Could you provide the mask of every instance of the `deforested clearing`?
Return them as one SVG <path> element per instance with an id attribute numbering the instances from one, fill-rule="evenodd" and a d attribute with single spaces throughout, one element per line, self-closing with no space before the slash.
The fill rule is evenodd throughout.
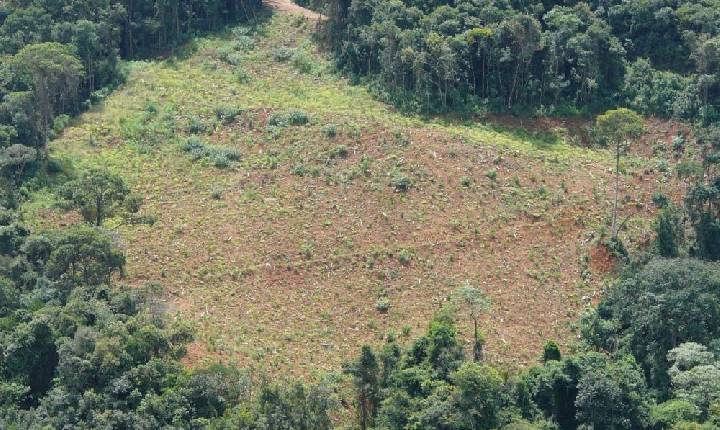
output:
<path id="1" fill-rule="evenodd" d="M 613 202 L 614 162 L 612 150 L 586 146 L 578 134 L 584 122 L 527 120 L 522 124 L 502 117 L 469 121 L 447 117 L 419 117 L 398 112 L 335 72 L 313 38 L 314 21 L 278 13 L 240 30 L 196 39 L 165 60 L 130 62 L 126 83 L 103 102 L 77 118 L 49 147 L 53 158 L 73 160 L 77 168 L 101 166 L 122 176 L 134 192 L 144 196 L 142 214 L 152 222 L 129 224 L 113 218 L 106 223 L 127 256 L 126 274 L 118 281 L 132 286 L 163 285 L 162 307 L 174 318 L 191 322 L 198 334 L 184 362 L 191 366 L 216 361 L 304 376 L 336 369 L 364 344 L 381 344 L 389 332 L 401 338 L 415 338 L 456 289 L 468 281 L 485 291 L 493 305 L 482 317 L 487 339 L 487 360 L 518 369 L 536 362 L 546 339 L 556 339 L 566 349 L 579 337 L 576 324 L 586 306 L 596 303 L 613 273 L 616 259 L 604 243 Z M 664 161 L 678 124 L 656 121 L 653 133 L 622 159 L 622 210 L 624 243 L 633 250 L 653 240 L 652 221 L 657 211 L 651 196 L 662 193 L 678 201 L 685 187 L 673 172 L 679 157 Z M 51 195 L 39 193 L 22 206 L 26 217 L 39 229 L 78 222 L 76 214 L 56 209 Z M 472 327 L 459 323 L 459 330 L 469 346 Z"/>

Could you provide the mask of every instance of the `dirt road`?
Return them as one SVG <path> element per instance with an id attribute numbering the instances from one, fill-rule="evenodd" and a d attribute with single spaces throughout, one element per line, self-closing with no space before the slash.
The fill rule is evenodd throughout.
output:
<path id="1" fill-rule="evenodd" d="M 265 0 L 265 3 L 270 7 L 276 10 L 282 11 L 293 14 L 300 15 L 304 16 L 309 19 L 318 21 L 319 20 L 323 20 L 326 18 L 323 15 L 298 5 L 289 0 Z"/>

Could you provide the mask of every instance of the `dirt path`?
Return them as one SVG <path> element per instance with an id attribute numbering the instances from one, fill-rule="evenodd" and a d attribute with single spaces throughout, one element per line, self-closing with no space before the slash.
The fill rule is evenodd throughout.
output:
<path id="1" fill-rule="evenodd" d="M 309 19 L 317 21 L 326 19 L 323 15 L 298 5 L 294 3 L 290 0 L 266 0 L 265 3 L 273 9 L 286 12 L 297 15 L 301 15 Z"/>

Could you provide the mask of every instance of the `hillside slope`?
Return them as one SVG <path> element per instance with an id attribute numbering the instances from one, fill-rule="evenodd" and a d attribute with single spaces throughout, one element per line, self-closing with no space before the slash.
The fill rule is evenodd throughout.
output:
<path id="1" fill-rule="evenodd" d="M 158 283 L 165 288 L 167 310 L 198 326 L 199 335 L 190 352 L 190 361 L 222 359 L 276 371 L 310 374 L 316 370 L 335 370 L 364 343 L 379 343 L 391 329 L 399 336 L 420 333 L 452 291 L 467 281 L 488 293 L 494 304 L 484 319 L 489 360 L 522 366 L 537 359 L 542 343 L 550 337 L 567 346 L 574 338 L 572 323 L 603 288 L 610 261 L 596 240 L 611 211 L 612 159 L 610 153 L 571 146 L 568 132 L 558 129 L 555 136 L 535 136 L 484 125 L 407 117 L 372 98 L 364 87 L 352 86 L 331 72 L 330 66 L 318 53 L 309 35 L 315 23 L 278 13 L 250 29 L 239 29 L 225 36 L 200 39 L 165 62 L 132 62 L 128 83 L 96 109 L 85 114 L 50 146 L 54 157 L 72 159 L 77 167 L 103 165 L 121 174 L 146 201 L 141 212 L 155 224 L 127 224 L 118 219 L 108 223 L 129 256 L 125 282 L 135 285 Z M 632 214 L 622 235 L 629 245 L 648 242 L 654 192 L 674 195 L 680 186 L 653 157 L 629 157 L 626 162 L 624 216 Z M 37 195 L 23 210 L 38 226 L 73 222 L 77 217 L 54 208 L 51 196 Z M 469 323 L 460 325 L 469 334 Z"/>

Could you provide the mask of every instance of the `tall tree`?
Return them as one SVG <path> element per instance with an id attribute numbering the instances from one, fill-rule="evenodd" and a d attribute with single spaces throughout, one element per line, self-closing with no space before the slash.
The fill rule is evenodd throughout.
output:
<path id="1" fill-rule="evenodd" d="M 361 430 L 365 430 L 373 426 L 378 404 L 379 394 L 378 379 L 379 367 L 375 355 L 369 346 L 363 346 L 360 355 L 356 361 L 345 366 L 345 372 L 353 376 L 353 381 L 355 386 L 357 398 L 357 409 L 359 420 Z"/>
<path id="2" fill-rule="evenodd" d="M 644 131 L 644 124 L 642 118 L 635 112 L 629 109 L 623 108 L 610 110 L 603 114 L 598 116 L 596 120 L 596 128 L 598 133 L 609 145 L 613 145 L 615 149 L 615 192 L 612 216 L 612 221 L 611 228 L 613 241 L 617 239 L 618 231 L 618 210 L 620 187 L 620 160 L 622 152 L 627 149 L 633 140 L 641 135 Z"/>
<path id="3" fill-rule="evenodd" d="M 482 361 L 483 356 L 484 336 L 480 333 L 479 326 L 479 320 L 483 312 L 487 311 L 490 307 L 490 301 L 482 291 L 472 286 L 469 281 L 465 281 L 462 287 L 459 288 L 456 293 L 456 298 L 467 311 L 473 323 L 473 360 L 476 362 Z"/>
<path id="4" fill-rule="evenodd" d="M 715 260 L 720 260 L 720 126 L 700 127 L 695 132 L 696 138 L 703 150 L 703 165 L 701 170 L 697 172 L 695 183 L 689 191 L 686 200 L 690 220 L 695 230 L 695 246 L 694 255 L 702 259 Z"/>
<path id="5" fill-rule="evenodd" d="M 39 128 L 42 140 L 41 144 L 44 148 L 56 112 L 64 112 L 69 104 L 76 103 L 78 89 L 84 73 L 83 67 L 76 55 L 72 46 L 53 42 L 47 42 L 26 46 L 10 59 L 11 69 L 14 73 L 14 80 L 32 91 L 39 114 Z"/>
<path id="6" fill-rule="evenodd" d="M 79 178 L 65 184 L 62 194 L 73 206 L 79 210 L 85 220 L 100 226 L 105 218 L 111 214 L 128 195 L 129 191 L 122 178 L 106 170 L 98 169 L 90 169 L 81 174 Z"/>

